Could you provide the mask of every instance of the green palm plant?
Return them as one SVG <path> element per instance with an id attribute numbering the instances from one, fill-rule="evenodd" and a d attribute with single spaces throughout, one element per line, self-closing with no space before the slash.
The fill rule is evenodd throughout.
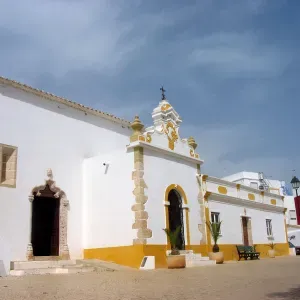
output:
<path id="1" fill-rule="evenodd" d="M 171 230 L 167 228 L 163 229 L 167 236 L 171 245 L 171 255 L 178 255 L 179 253 L 178 249 L 177 248 L 177 242 L 178 238 L 181 228 L 181 226 L 179 226 L 173 231 L 171 231 Z"/>
<path id="2" fill-rule="evenodd" d="M 276 243 L 275 245 L 272 241 L 272 243 L 269 243 L 268 245 L 273 251 L 275 249 Z"/>
<path id="3" fill-rule="evenodd" d="M 221 222 L 214 222 L 214 223 L 210 221 L 209 222 L 207 221 L 206 223 L 211 233 L 214 243 L 213 249 L 212 249 L 214 253 L 219 252 L 219 246 L 217 244 L 218 241 L 221 236 L 221 230 L 220 232 L 222 220 Z"/>

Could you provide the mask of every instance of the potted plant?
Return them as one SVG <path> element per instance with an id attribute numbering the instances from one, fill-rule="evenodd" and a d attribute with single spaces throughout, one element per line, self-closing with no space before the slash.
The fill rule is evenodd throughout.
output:
<path id="1" fill-rule="evenodd" d="M 163 229 L 165 232 L 169 240 L 171 247 L 171 252 L 167 257 L 167 263 L 168 269 L 186 268 L 185 267 L 186 265 L 185 256 L 180 254 L 179 250 L 177 248 L 177 244 L 178 236 L 180 232 L 182 226 L 178 226 L 175 231 L 171 231 L 170 229 Z"/>
<path id="2" fill-rule="evenodd" d="M 275 245 L 273 242 L 269 244 L 269 247 L 272 249 L 268 250 L 269 257 L 271 258 L 275 258 Z"/>
<path id="3" fill-rule="evenodd" d="M 222 220 L 221 222 L 214 222 L 208 221 L 210 222 L 206 222 L 207 226 L 209 229 L 211 233 L 214 243 L 212 250 L 213 252 L 208 253 L 209 257 L 211 260 L 215 260 L 217 264 L 222 264 L 224 261 L 224 255 L 222 251 L 221 253 L 217 243 L 221 235 L 221 230 L 220 232 Z"/>

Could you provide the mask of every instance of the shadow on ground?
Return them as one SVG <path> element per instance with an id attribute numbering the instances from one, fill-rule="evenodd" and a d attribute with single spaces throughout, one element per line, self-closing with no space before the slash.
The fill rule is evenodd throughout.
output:
<path id="1" fill-rule="evenodd" d="M 300 298 L 300 286 L 297 286 L 299 287 L 289 289 L 287 292 L 282 292 L 267 294 L 268 298 L 272 299 L 284 299 L 295 300 L 295 299 L 299 300 Z"/>

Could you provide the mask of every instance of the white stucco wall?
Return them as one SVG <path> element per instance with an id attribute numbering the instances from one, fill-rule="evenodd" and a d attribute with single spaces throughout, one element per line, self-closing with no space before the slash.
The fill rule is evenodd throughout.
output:
<path id="1" fill-rule="evenodd" d="M 233 182 L 249 186 L 252 184 L 250 183 L 256 183 L 259 188 L 260 183 L 259 178 L 259 173 L 255 172 L 247 172 L 243 171 L 238 173 L 233 174 L 223 177 L 222 179 Z M 275 193 L 277 194 L 284 195 L 283 187 L 287 186 L 285 185 L 287 184 L 283 181 L 270 179 L 265 178 L 265 180 L 269 187 L 271 193 Z"/>
<path id="2" fill-rule="evenodd" d="M 208 202 L 210 212 L 220 212 L 220 218 L 222 221 L 222 236 L 219 242 L 221 244 L 242 244 L 243 240 L 241 220 L 241 216 L 245 216 L 244 210 L 244 206 L 233 205 L 225 203 L 217 202 L 212 199 Z M 253 244 L 265 244 L 270 243 L 267 236 L 266 219 L 272 219 L 272 224 L 274 239 L 274 243 L 285 243 L 286 239 L 284 221 L 284 214 L 275 212 L 265 211 L 252 208 L 246 208 L 246 216 L 251 217 L 252 233 Z"/>
<path id="3" fill-rule="evenodd" d="M 103 155 L 84 160 L 84 205 L 83 210 L 84 214 L 83 229 L 84 233 L 83 242 L 84 249 L 131 245 L 135 237 L 132 228 L 134 217 L 131 207 L 134 202 L 134 196 L 132 192 L 134 188 L 134 183 L 131 178 L 134 163 L 133 152 L 126 153 L 126 148 L 124 144 L 124 147 Z M 103 166 L 104 162 L 109 162 L 109 166 Z"/>
<path id="4" fill-rule="evenodd" d="M 146 192 L 148 196 L 148 201 L 146 204 L 146 210 L 149 215 L 148 227 L 152 230 L 153 236 L 152 238 L 148 240 L 148 244 L 166 244 L 167 240 L 166 236 L 162 229 L 166 228 L 165 211 L 164 203 L 165 199 L 165 191 L 170 184 L 179 184 L 185 192 L 187 198 L 189 210 L 190 236 L 190 241 L 192 245 L 199 245 L 201 239 L 201 235 L 198 229 L 198 225 L 200 222 L 200 206 L 197 199 L 199 191 L 196 175 L 196 164 L 187 162 L 176 158 L 161 154 L 158 152 L 146 149 L 144 151 L 144 178 L 148 188 Z M 185 237 L 185 242 L 187 245 L 187 240 Z M 186 227 L 185 229 L 185 236 L 186 234 Z"/>
<path id="5" fill-rule="evenodd" d="M 66 106 L 46 100 L 25 92 L 8 87 L 0 86 L 0 126 L 1 130 L 0 143 L 18 146 L 17 179 L 16 188 L 0 187 L 0 199 L 1 203 L 0 220 L 0 240 L 5 244 L 0 246 L 0 261 L 3 256 L 7 265 L 12 260 L 25 260 L 27 245 L 30 239 L 30 204 L 27 198 L 34 186 L 44 184 L 47 169 L 51 168 L 57 185 L 65 192 L 70 203 L 68 219 L 68 241 L 71 257 L 82 257 L 82 212 L 83 178 L 82 171 L 84 158 L 109 153 L 126 146 L 130 132 L 129 128 L 124 128 L 120 125 Z"/>
<path id="6" fill-rule="evenodd" d="M 284 207 L 287 208 L 286 214 L 287 220 L 287 224 L 292 225 L 297 225 L 297 220 L 293 220 L 289 217 L 291 216 L 290 213 L 291 210 L 295 211 L 295 207 L 294 196 L 285 196 L 284 199 Z M 295 217 L 296 219 L 296 212 L 294 212 Z"/>

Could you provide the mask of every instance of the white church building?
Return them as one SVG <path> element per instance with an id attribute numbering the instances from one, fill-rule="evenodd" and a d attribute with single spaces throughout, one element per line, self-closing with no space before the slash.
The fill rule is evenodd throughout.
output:
<path id="1" fill-rule="evenodd" d="M 153 125 L 145 128 L 138 116 L 131 122 L 5 78 L 0 77 L 0 184 L 0 259 L 8 271 L 10 262 L 54 258 L 60 259 L 95 258 L 137 268 L 145 256 L 154 256 L 156 268 L 166 267 L 166 252 L 170 247 L 163 228 L 175 229 L 178 225 L 182 226 L 179 248 L 206 256 L 211 251 L 212 241 L 205 222 L 222 220 L 222 236 L 219 242 L 221 251 L 225 252 L 225 260 L 237 259 L 236 244 L 256 245 L 262 256 L 267 256 L 268 245 L 272 240 L 276 245 L 277 255 L 287 255 L 289 251 L 287 241 L 283 196 L 202 174 L 201 169 L 203 162 L 194 139 L 180 137 L 181 118 L 164 96 L 152 113 Z"/>

